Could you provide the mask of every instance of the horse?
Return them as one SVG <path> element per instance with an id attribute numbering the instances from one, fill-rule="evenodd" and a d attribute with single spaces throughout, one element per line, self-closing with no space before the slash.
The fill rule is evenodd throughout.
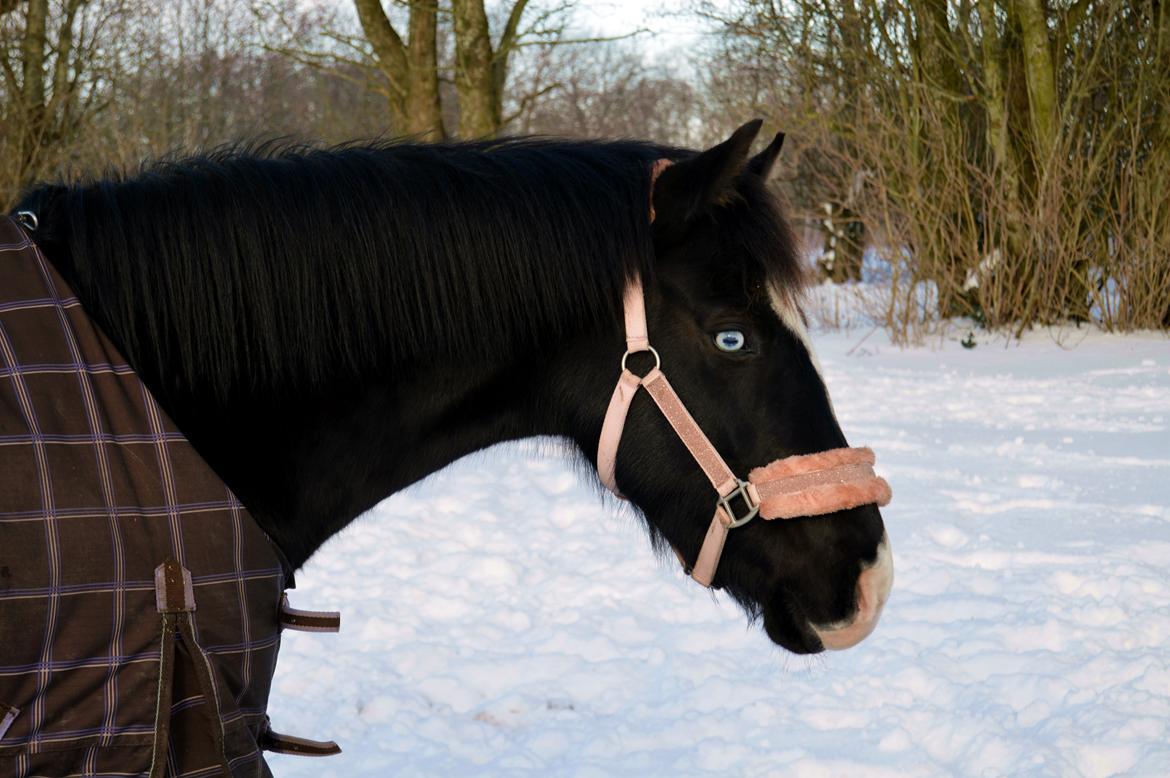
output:
<path id="1" fill-rule="evenodd" d="M 806 273 L 779 202 L 767 184 L 784 140 L 780 134 L 755 156 L 750 151 L 762 125 L 757 119 L 702 152 L 633 140 L 591 141 L 530 137 L 428 144 L 385 139 L 326 148 L 274 141 L 149 162 L 141 170 L 72 184 L 41 184 L 25 194 L 16 208 L 32 242 L 167 415 L 272 543 L 290 571 L 301 567 L 325 541 L 384 498 L 468 455 L 500 442 L 542 435 L 565 438 L 643 518 L 656 552 L 673 552 L 702 585 L 724 590 L 782 648 L 801 655 L 854 645 L 874 629 L 893 582 L 892 554 L 878 505 L 889 499 L 865 458 L 852 456 L 833 410 L 800 308 Z M 760 472 L 834 497 L 773 507 Z"/>

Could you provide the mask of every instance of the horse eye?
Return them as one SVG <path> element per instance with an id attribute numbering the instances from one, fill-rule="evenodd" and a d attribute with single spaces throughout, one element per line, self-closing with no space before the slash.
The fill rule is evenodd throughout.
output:
<path id="1" fill-rule="evenodd" d="M 745 335 L 740 331 L 736 330 L 720 331 L 715 337 L 715 344 L 721 351 L 732 352 L 741 350 L 745 344 Z"/>

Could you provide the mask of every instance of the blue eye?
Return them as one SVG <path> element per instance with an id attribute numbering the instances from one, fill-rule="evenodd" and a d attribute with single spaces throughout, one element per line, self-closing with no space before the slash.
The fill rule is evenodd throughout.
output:
<path id="1" fill-rule="evenodd" d="M 720 350 L 728 352 L 733 352 L 741 350 L 745 344 L 745 335 L 740 331 L 736 330 L 720 331 L 715 337 L 715 344 Z"/>

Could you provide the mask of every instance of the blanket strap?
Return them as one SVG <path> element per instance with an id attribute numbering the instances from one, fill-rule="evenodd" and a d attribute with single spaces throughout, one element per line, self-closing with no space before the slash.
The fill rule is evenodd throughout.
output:
<path id="1" fill-rule="evenodd" d="M 176 642 L 180 637 L 184 645 L 184 652 L 192 663 L 197 681 L 204 699 L 209 728 L 217 753 L 222 777 L 233 778 L 224 747 L 224 736 L 217 690 L 207 657 L 197 642 L 191 617 L 196 608 L 191 573 L 173 558 L 169 558 L 155 569 L 156 608 L 161 615 L 162 630 L 153 750 L 150 778 L 163 778 L 166 772 L 171 719 L 171 710 L 176 663 Z"/>
<path id="2" fill-rule="evenodd" d="M 321 741 L 281 734 L 271 729 L 270 722 L 266 715 L 259 737 L 260 749 L 283 754 L 318 757 L 335 755 L 341 753 L 341 749 L 337 743 L 331 740 Z M 279 617 L 282 628 L 319 633 L 338 632 L 340 628 L 340 613 L 335 611 L 312 611 L 296 609 L 290 606 L 287 594 L 282 594 Z"/>
<path id="3" fill-rule="evenodd" d="M 0 703 L 0 738 L 2 738 L 16 719 L 20 712 L 19 708 Z"/>
<path id="4" fill-rule="evenodd" d="M 312 611 L 295 609 L 290 606 L 287 594 L 283 594 L 281 599 L 280 616 L 280 622 L 283 627 L 288 629 L 313 632 L 338 632 L 340 628 L 340 613 L 335 611 Z"/>
<path id="5" fill-rule="evenodd" d="M 266 717 L 260 736 L 260 747 L 264 750 L 284 754 L 319 757 L 336 755 L 342 752 L 339 746 L 335 741 L 319 741 L 281 734 L 272 730 Z"/>

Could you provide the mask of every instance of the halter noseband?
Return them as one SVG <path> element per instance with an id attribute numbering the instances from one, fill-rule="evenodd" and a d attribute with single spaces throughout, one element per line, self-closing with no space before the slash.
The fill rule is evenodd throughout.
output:
<path id="1" fill-rule="evenodd" d="M 694 565 L 688 565 L 676 547 L 675 552 L 687 573 L 704 587 L 711 586 L 729 530 L 748 523 L 758 515 L 770 519 L 817 516 L 872 503 L 884 506 L 892 499 L 888 483 L 873 472 L 874 454 L 869 448 L 845 448 L 778 459 L 768 465 L 751 471 L 747 481 L 739 480 L 692 417 L 662 371 L 659 353 L 650 345 L 641 278 L 630 280 L 624 293 L 624 317 L 627 348 L 621 362 L 622 369 L 603 422 L 596 461 L 600 479 L 617 497 L 622 497 L 616 485 L 616 458 L 629 409 L 639 388 L 645 388 L 717 492 L 716 508 Z M 630 371 L 626 365 L 629 355 L 649 351 L 655 359 L 655 366 L 641 378 Z M 658 175 L 671 162 L 659 159 L 652 171 L 652 186 Z M 650 220 L 655 218 L 651 201 Z"/>

